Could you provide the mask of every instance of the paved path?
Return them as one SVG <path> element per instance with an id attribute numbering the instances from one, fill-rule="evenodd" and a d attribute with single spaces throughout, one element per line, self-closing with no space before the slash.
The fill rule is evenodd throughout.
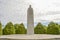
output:
<path id="1" fill-rule="evenodd" d="M 60 38 L 60 35 L 53 35 L 41 34 L 35 34 L 33 35 L 6 35 L 0 36 L 0 40 L 2 38 L 13 39 L 49 39 Z"/>

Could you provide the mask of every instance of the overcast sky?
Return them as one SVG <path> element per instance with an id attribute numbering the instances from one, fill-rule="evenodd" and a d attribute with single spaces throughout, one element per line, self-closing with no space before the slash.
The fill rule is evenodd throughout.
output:
<path id="1" fill-rule="evenodd" d="M 22 23 L 23 22 L 26 26 L 27 20 L 27 10 L 30 4 L 31 4 L 33 9 L 34 9 L 34 22 L 35 24 L 39 22 L 43 22 L 41 23 L 46 24 L 48 22 L 52 21 L 56 22 L 60 22 L 60 0 L 0 0 L 0 21 L 3 22 L 1 23 L 5 25 L 7 22 L 12 21 L 14 23 Z"/>

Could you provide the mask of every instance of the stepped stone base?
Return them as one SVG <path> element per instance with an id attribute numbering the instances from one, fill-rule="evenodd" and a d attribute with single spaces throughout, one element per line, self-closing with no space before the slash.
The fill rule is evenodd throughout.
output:
<path id="1" fill-rule="evenodd" d="M 38 35 L 40 34 L 36 34 L 32 35 L 6 35 L 0 36 L 0 40 L 60 40 L 60 35 L 52 35 L 42 34 Z"/>

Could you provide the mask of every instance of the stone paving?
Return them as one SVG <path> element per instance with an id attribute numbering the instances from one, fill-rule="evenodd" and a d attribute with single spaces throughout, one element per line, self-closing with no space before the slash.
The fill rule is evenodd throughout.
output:
<path id="1" fill-rule="evenodd" d="M 60 35 L 50 35 L 44 34 L 40 34 L 28 35 L 22 35 L 16 34 L 18 35 L 6 35 L 0 36 L 0 40 L 60 40 Z"/>

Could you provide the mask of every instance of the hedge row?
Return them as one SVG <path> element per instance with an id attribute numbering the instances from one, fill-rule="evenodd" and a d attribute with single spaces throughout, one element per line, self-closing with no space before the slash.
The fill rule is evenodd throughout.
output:
<path id="1" fill-rule="evenodd" d="M 19 24 L 15 24 L 14 23 L 14 26 L 12 22 L 8 22 L 4 28 L 3 29 L 2 31 L 2 25 L 0 21 L 0 35 L 4 35 L 17 34 L 26 34 L 27 33 L 27 29 L 25 27 L 23 23 Z M 47 25 L 49 26 L 46 26 L 40 23 L 37 24 L 35 28 L 34 26 L 34 33 L 37 34 L 60 34 L 60 25 L 56 23 L 52 22 L 51 22 Z"/>
<path id="2" fill-rule="evenodd" d="M 47 25 L 49 26 L 45 26 L 40 23 L 38 23 L 36 27 L 34 29 L 35 34 L 60 34 L 60 25 L 56 24 L 58 23 L 51 22 Z"/>

